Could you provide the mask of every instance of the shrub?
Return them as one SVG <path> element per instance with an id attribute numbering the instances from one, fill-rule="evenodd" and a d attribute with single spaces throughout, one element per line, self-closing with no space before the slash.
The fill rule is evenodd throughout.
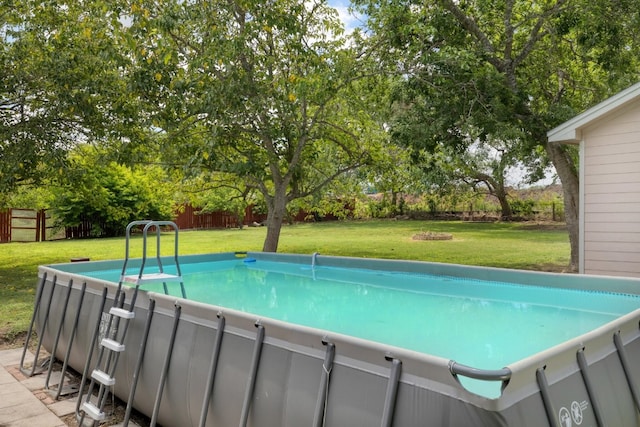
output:
<path id="1" fill-rule="evenodd" d="M 84 147 L 70 157 L 70 167 L 60 178 L 60 185 L 54 191 L 53 210 L 59 226 L 77 226 L 85 222 L 92 223 L 92 236 L 97 237 L 122 236 L 129 221 L 144 219 L 165 220 L 173 218 L 172 186 L 166 185 L 163 172 L 158 167 L 132 168 L 112 161 L 102 162 L 99 152 Z"/>

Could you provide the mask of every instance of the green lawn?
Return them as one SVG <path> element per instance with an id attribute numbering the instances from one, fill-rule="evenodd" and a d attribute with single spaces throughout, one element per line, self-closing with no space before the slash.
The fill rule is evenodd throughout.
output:
<path id="1" fill-rule="evenodd" d="M 533 227 L 525 223 L 479 223 L 444 221 L 343 221 L 284 226 L 280 239 L 279 252 L 333 255 L 416 260 L 547 271 L 562 271 L 569 263 L 569 245 L 567 232 L 559 227 Z M 123 237 L 114 239 L 68 240 L 34 243 L 13 243 L 0 245 L 0 336 L 0 342 L 9 341 L 27 330 L 34 299 L 38 265 L 65 262 L 76 257 L 88 257 L 94 260 L 123 258 L 125 246 Z M 260 250 L 266 233 L 264 228 L 180 232 L 179 251 L 183 254 L 254 250 Z M 454 235 L 452 240 L 436 241 L 412 240 L 414 234 L 427 231 L 444 232 Z M 170 254 L 173 249 L 173 233 L 167 233 L 162 240 L 163 254 Z M 141 242 L 138 237 L 131 241 L 132 256 L 141 256 Z"/>

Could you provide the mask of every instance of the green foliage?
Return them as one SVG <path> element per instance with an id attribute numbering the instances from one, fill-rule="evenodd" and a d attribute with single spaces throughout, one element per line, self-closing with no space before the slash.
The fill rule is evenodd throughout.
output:
<path id="1" fill-rule="evenodd" d="M 19 185 L 13 192 L 0 196 L 0 209 L 5 208 L 20 208 L 37 210 L 50 208 L 54 196 L 53 195 L 50 185 L 42 185 L 38 186 L 26 185 Z"/>
<path id="2" fill-rule="evenodd" d="M 181 188 L 182 194 L 179 198 L 183 198 L 182 202 L 191 204 L 192 206 L 200 208 L 202 213 L 221 211 L 228 212 L 235 216 L 238 224 L 242 226 L 246 209 L 249 205 L 255 205 L 258 201 L 255 192 L 245 186 L 243 181 L 238 179 L 236 175 L 226 173 L 212 172 L 207 174 L 205 173 L 189 178 L 182 182 Z"/>
<path id="3" fill-rule="evenodd" d="M 55 196 L 53 203 L 55 217 L 60 226 L 77 226 L 86 220 L 93 224 L 92 232 L 97 237 L 122 235 L 129 221 L 144 219 L 167 220 L 173 217 L 172 185 L 168 184 L 162 170 L 157 167 L 136 168 L 132 169 L 112 161 L 103 162 L 103 157 L 99 151 L 87 146 L 81 146 L 70 156 L 68 169 L 59 177 L 61 185 L 54 190 Z"/>
<path id="4" fill-rule="evenodd" d="M 488 219 L 498 220 L 502 218 L 500 204 L 493 198 L 462 186 L 456 188 L 450 187 L 444 191 L 432 191 L 417 195 L 399 195 L 394 204 L 391 193 L 362 196 L 357 199 L 355 204 L 354 217 L 360 219 L 390 218 L 399 215 L 405 215 L 413 219 L 444 218 L 474 218 L 479 216 Z M 557 188 L 532 187 L 527 189 L 517 190 L 510 190 L 509 201 L 514 214 L 521 220 L 534 220 L 560 222 L 564 219 L 563 203 Z"/>
<path id="5" fill-rule="evenodd" d="M 510 204 L 514 214 L 525 217 L 530 217 L 534 214 L 534 210 L 535 202 L 529 199 L 530 200 L 512 200 Z"/>
<path id="6" fill-rule="evenodd" d="M 174 0 L 160 3 L 143 1 L 131 5 L 132 25 L 121 34 L 134 62 L 129 72 L 132 79 L 131 88 L 143 101 L 149 125 L 161 130 L 161 151 L 165 161 L 182 169 L 190 177 L 214 173 L 233 175 L 247 189 L 259 192 L 268 210 L 270 232 L 265 243 L 265 250 L 276 250 L 280 225 L 290 202 L 319 193 L 335 178 L 369 162 L 381 141 L 379 126 L 374 127 L 369 101 L 374 96 L 363 87 L 374 66 L 346 42 L 335 10 L 322 1 L 310 4 L 294 0 L 209 2 L 205 1 L 183 2 Z"/>
<path id="7" fill-rule="evenodd" d="M 79 142 L 104 140 L 108 137 L 131 137 L 139 128 L 135 118 L 137 109 L 133 108 L 134 100 L 129 97 L 121 70 L 126 59 L 118 50 L 112 37 L 114 29 L 120 27 L 119 14 L 107 13 L 100 2 L 68 2 L 64 3 L 18 0 L 0 4 L 0 192 L 12 191 L 18 185 L 44 182 L 66 163 L 66 153 Z"/>
<path id="8" fill-rule="evenodd" d="M 476 172 L 491 178 L 503 211 L 509 211 L 500 173 L 510 166 L 522 165 L 527 168 L 529 182 L 538 179 L 549 162 L 553 164 L 565 190 L 566 214 L 572 248 L 572 268 L 578 267 L 578 204 L 579 191 L 577 167 L 566 145 L 549 144 L 545 133 L 573 115 L 617 92 L 638 78 L 640 43 L 637 28 L 640 21 L 640 0 L 613 2 L 606 0 L 543 1 L 517 0 L 503 2 L 481 1 L 431 0 L 416 2 L 409 0 L 354 0 L 355 5 L 369 17 L 370 41 L 381 48 L 380 58 L 394 74 L 402 76 L 396 95 L 396 110 L 391 125 L 393 138 L 417 151 L 442 152 L 454 159 L 466 151 L 467 157 L 475 153 L 469 148 L 476 144 L 502 143 L 500 167 Z"/>
<path id="9" fill-rule="evenodd" d="M 396 107 L 391 129 L 394 139 L 408 146 L 431 151 L 439 145 L 449 146 L 453 152 L 464 150 L 469 144 L 502 142 L 503 159 L 508 166 L 519 160 L 529 169 L 531 181 L 537 179 L 548 162 L 536 148 L 546 143 L 546 131 L 594 103 L 626 86 L 637 77 L 639 38 L 634 28 L 640 17 L 640 2 L 633 0 L 621 2 L 595 1 L 557 1 L 532 3 L 528 1 L 484 2 L 427 1 L 422 3 L 365 0 L 355 2 L 369 15 L 374 41 L 386 47 L 382 55 L 396 71 L 399 63 L 404 77 L 395 89 Z"/>

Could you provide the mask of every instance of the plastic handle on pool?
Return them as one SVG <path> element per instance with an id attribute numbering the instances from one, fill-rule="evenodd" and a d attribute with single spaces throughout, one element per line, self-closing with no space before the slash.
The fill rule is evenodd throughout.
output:
<path id="1" fill-rule="evenodd" d="M 489 370 L 479 369 L 464 365 L 451 360 L 449 363 L 449 370 L 454 375 L 462 375 L 466 377 L 482 380 L 491 381 L 508 381 L 510 378 L 512 373 L 510 369 L 506 368 L 495 370 Z"/>

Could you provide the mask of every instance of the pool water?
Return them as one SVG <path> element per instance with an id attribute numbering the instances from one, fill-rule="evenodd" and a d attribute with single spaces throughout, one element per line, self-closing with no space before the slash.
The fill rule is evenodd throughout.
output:
<path id="1" fill-rule="evenodd" d="M 640 307 L 640 296 L 632 295 L 572 290 L 461 278 L 359 269 L 349 269 L 263 261 L 232 260 L 181 265 L 186 294 L 189 299 L 310 327 L 344 334 L 438 356 L 481 369 L 498 369 L 594 329 Z M 85 273 L 92 277 L 117 282 L 121 272 L 112 270 Z M 163 292 L 161 283 L 143 286 L 150 291 Z M 178 284 L 169 284 L 170 294 L 180 296 Z"/>

